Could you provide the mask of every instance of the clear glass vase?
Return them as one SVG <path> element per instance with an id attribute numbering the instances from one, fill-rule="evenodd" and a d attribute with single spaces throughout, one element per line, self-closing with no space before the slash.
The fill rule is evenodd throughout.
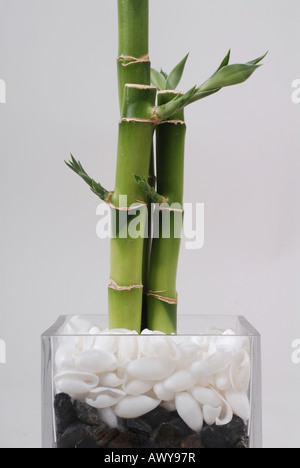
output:
<path id="1" fill-rule="evenodd" d="M 223 316 L 187 316 L 179 316 L 177 336 L 146 330 L 140 335 L 128 330 L 107 330 L 108 316 L 62 316 L 42 337 L 42 428 L 43 448 L 78 448 L 133 449 L 140 448 L 163 449 L 236 448 L 262 448 L 261 397 L 261 350 L 260 335 L 243 317 Z"/>

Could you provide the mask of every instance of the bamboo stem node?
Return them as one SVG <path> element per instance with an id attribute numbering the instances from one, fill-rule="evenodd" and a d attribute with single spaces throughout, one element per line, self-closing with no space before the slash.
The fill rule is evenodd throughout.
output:
<path id="1" fill-rule="evenodd" d="M 186 125 L 186 122 L 182 120 L 167 120 L 163 121 L 158 121 L 157 125 L 170 124 L 172 124 L 176 126 L 181 125 Z"/>
<path id="2" fill-rule="evenodd" d="M 107 203 L 110 208 L 115 210 L 125 212 L 129 212 L 141 209 L 149 206 L 146 204 L 148 203 L 137 200 L 137 203 L 129 207 L 119 207 L 113 204 L 112 202 L 108 201 Z"/>
<path id="3" fill-rule="evenodd" d="M 178 305 L 178 298 L 174 299 L 162 296 L 160 295 L 166 291 L 155 291 L 157 292 L 152 291 L 148 291 L 147 295 L 148 297 L 152 297 L 162 302 L 166 303 L 170 305 Z"/>
<path id="4" fill-rule="evenodd" d="M 114 192 L 112 191 L 110 191 L 106 200 L 105 201 L 106 204 L 110 205 L 111 201 L 110 202 L 112 195 L 113 197 Z"/>
<path id="5" fill-rule="evenodd" d="M 138 58 L 136 57 L 131 56 L 127 56 L 123 54 L 122 54 L 118 57 L 117 62 L 123 62 L 122 65 L 123 67 L 127 67 L 131 65 L 134 65 L 140 63 L 150 63 L 150 58 L 149 54 L 146 54 Z"/>
<path id="6" fill-rule="evenodd" d="M 135 122 L 136 123 L 140 123 L 155 124 L 155 123 L 152 119 L 148 119 L 130 118 L 123 118 L 120 120 L 120 124 L 124 122 L 127 123 L 131 123 Z"/>
<path id="7" fill-rule="evenodd" d="M 163 211 L 167 211 L 176 213 L 180 213 L 184 214 L 184 210 L 179 208 L 172 208 L 172 206 L 169 206 L 165 200 L 160 206 L 159 204 L 159 210 Z"/>
<path id="8" fill-rule="evenodd" d="M 135 289 L 143 289 L 143 285 L 139 285 L 123 286 L 119 286 L 116 282 L 111 279 L 108 287 L 110 288 L 108 289 L 112 289 L 119 292 L 131 291 Z"/>

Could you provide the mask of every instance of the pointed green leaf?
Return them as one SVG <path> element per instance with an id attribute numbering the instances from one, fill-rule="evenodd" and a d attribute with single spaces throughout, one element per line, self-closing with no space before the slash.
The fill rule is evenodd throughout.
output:
<path id="1" fill-rule="evenodd" d="M 155 69 L 151 69 L 151 81 L 154 86 L 159 90 L 161 91 L 166 89 L 166 78 L 160 73 L 156 70 Z"/>
<path id="2" fill-rule="evenodd" d="M 91 179 L 84 169 L 80 162 L 81 161 L 76 161 L 72 154 L 71 157 L 71 161 L 65 161 L 66 165 L 78 175 L 88 184 L 94 194 L 95 193 L 101 200 L 106 201 L 108 197 L 109 193 L 108 191 L 103 188 L 100 184 Z"/>
<path id="3" fill-rule="evenodd" d="M 222 88 L 239 84 L 244 82 L 249 79 L 254 72 L 260 67 L 259 63 L 266 57 L 266 54 L 259 58 L 245 64 L 228 65 L 230 58 L 231 50 L 229 52 L 222 62 L 217 72 L 202 85 L 197 88 L 189 103 L 190 104 L 204 98 L 214 94 L 221 90 Z"/>
<path id="4" fill-rule="evenodd" d="M 202 85 L 200 87 L 197 91 L 209 91 L 213 89 L 236 85 L 244 82 L 262 65 L 242 64 L 237 64 L 235 65 L 230 65 L 222 68 L 214 75 Z"/>
<path id="5" fill-rule="evenodd" d="M 162 121 L 163 121 L 171 117 L 181 110 L 189 104 L 191 103 L 194 95 L 197 90 L 197 87 L 195 86 L 183 96 L 179 95 L 176 96 L 173 100 L 166 104 L 158 107 L 156 111 L 157 117 Z"/>
<path id="6" fill-rule="evenodd" d="M 268 55 L 269 51 L 267 51 L 264 55 L 256 59 L 249 62 L 247 63 L 250 65 L 256 65 L 258 64 Z"/>
<path id="7" fill-rule="evenodd" d="M 216 73 L 221 69 L 228 65 L 229 65 L 229 63 L 231 55 L 231 48 L 228 53 L 217 70 Z"/>
<path id="8" fill-rule="evenodd" d="M 168 74 L 161 69 L 161 71 L 160 72 L 163 77 L 167 80 L 168 78 Z"/>
<path id="9" fill-rule="evenodd" d="M 167 81 L 166 85 L 166 89 L 169 90 L 175 90 L 180 82 L 182 77 L 187 60 L 189 56 L 189 54 L 187 54 L 185 58 L 176 66 L 170 74 Z"/>
<path id="10" fill-rule="evenodd" d="M 210 96 L 218 92 L 223 88 L 216 88 L 218 89 L 214 89 L 207 91 L 202 91 L 196 90 L 196 92 L 189 103 L 190 104 Z"/>
<path id="11" fill-rule="evenodd" d="M 154 188 L 149 184 L 147 179 L 144 179 L 139 176 L 135 175 L 134 176 L 137 184 L 141 187 L 145 194 L 152 202 L 160 204 L 164 201 L 164 198 L 156 192 Z"/>

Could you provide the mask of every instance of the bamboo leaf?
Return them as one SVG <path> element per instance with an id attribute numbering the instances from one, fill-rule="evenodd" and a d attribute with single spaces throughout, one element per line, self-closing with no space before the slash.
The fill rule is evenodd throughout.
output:
<path id="1" fill-rule="evenodd" d="M 177 95 L 173 100 L 166 104 L 158 107 L 156 111 L 157 117 L 162 121 L 163 121 L 171 117 L 191 103 L 194 95 L 197 90 L 196 86 L 192 88 L 192 89 L 182 96 L 181 95 Z"/>
<path id="2" fill-rule="evenodd" d="M 266 56 L 268 52 L 262 56 L 252 61 L 242 64 L 229 65 L 231 50 L 230 50 L 215 73 L 203 84 L 199 87 L 191 90 L 183 96 L 176 96 L 172 101 L 167 104 L 157 108 L 157 115 L 160 120 L 165 120 L 181 110 L 183 108 L 190 104 L 214 94 L 220 91 L 222 88 L 240 84 L 248 80 L 257 69 L 261 67 L 260 63 Z M 182 63 L 187 60 L 187 56 Z"/>
<path id="3" fill-rule="evenodd" d="M 189 54 L 187 54 L 185 58 L 176 66 L 170 74 L 167 80 L 166 87 L 167 90 L 175 90 L 180 82 L 182 77 Z"/>
<path id="4" fill-rule="evenodd" d="M 268 55 L 269 51 L 267 51 L 264 55 L 256 59 L 249 62 L 247 63 L 250 65 L 256 65 L 258 64 Z"/>
<path id="5" fill-rule="evenodd" d="M 166 84 L 167 80 L 166 79 L 161 73 L 154 69 L 151 69 L 151 81 L 154 86 L 160 91 L 162 91 L 166 89 Z"/>
<path id="6" fill-rule="evenodd" d="M 218 92 L 223 88 L 216 88 L 218 89 L 214 89 L 207 91 L 196 91 L 196 92 L 189 103 L 190 104 L 194 103 L 195 102 L 210 96 Z"/>
<path id="7" fill-rule="evenodd" d="M 230 59 L 230 55 L 231 51 L 229 52 L 214 75 L 196 90 L 196 92 L 190 102 L 190 104 L 204 98 L 214 94 L 221 90 L 224 87 L 240 84 L 250 78 L 251 75 L 260 67 L 259 63 L 265 58 L 268 52 L 264 55 L 250 62 L 243 64 L 228 65 Z"/>
<path id="8" fill-rule="evenodd" d="M 91 179 L 84 169 L 80 162 L 81 161 L 76 161 L 72 154 L 71 157 L 71 161 L 65 161 L 66 165 L 73 171 L 83 179 L 89 186 L 94 194 L 96 194 L 101 200 L 106 201 L 109 195 L 109 192 L 103 188 L 100 184 Z"/>
<path id="9" fill-rule="evenodd" d="M 244 64 L 238 64 L 234 65 L 229 65 L 222 68 L 217 72 L 208 80 L 202 85 L 198 89 L 198 91 L 209 91 L 213 89 L 221 88 L 235 85 L 240 84 L 244 82 L 250 78 L 250 76 L 262 65 Z"/>
<path id="10" fill-rule="evenodd" d="M 228 65 L 229 65 L 229 63 L 231 55 L 231 48 L 228 53 L 217 70 L 216 73 L 221 69 Z"/>
<path id="11" fill-rule="evenodd" d="M 147 179 L 144 179 L 139 176 L 135 175 L 134 176 L 137 184 L 141 187 L 145 194 L 152 202 L 160 204 L 164 202 L 164 197 L 158 194 L 152 186 L 148 183 Z"/>
<path id="12" fill-rule="evenodd" d="M 168 78 L 168 74 L 161 69 L 161 71 L 160 72 L 163 77 L 167 80 Z"/>

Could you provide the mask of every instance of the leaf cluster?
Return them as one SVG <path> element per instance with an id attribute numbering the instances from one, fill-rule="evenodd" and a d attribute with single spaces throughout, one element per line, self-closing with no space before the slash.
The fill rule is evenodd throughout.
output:
<path id="1" fill-rule="evenodd" d="M 248 80 L 257 69 L 261 66 L 260 62 L 266 57 L 267 53 L 260 57 L 244 64 L 236 64 L 230 65 L 231 49 L 223 60 L 214 74 L 200 86 L 195 86 L 185 94 L 175 96 L 173 100 L 168 103 L 158 107 L 156 112 L 159 119 L 164 120 L 168 119 L 188 105 L 214 94 L 218 92 L 223 88 L 240 84 Z M 169 76 L 164 71 L 158 72 L 152 68 L 151 76 L 153 85 L 160 90 L 171 90 L 176 89 L 181 80 L 188 57 L 188 54 L 174 69 Z"/>
<path id="2" fill-rule="evenodd" d="M 99 197 L 102 201 L 106 201 L 107 200 L 109 196 L 109 192 L 102 187 L 100 183 L 95 182 L 86 172 L 80 162 L 81 161 L 76 161 L 72 154 L 71 155 L 71 160 L 67 162 L 68 161 L 65 161 L 66 165 L 73 171 L 83 179 L 89 186 L 92 192 Z"/>

